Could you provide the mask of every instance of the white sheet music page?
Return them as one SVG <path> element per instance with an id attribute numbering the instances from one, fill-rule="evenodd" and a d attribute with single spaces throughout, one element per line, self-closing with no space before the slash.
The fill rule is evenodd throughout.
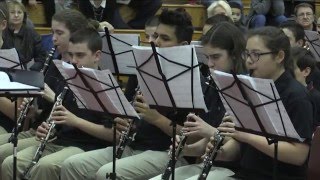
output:
<path id="1" fill-rule="evenodd" d="M 199 63 L 202 63 L 207 65 L 208 61 L 208 59 L 205 54 L 204 51 L 202 44 L 201 46 L 201 41 L 191 41 L 191 43 L 189 44 L 194 45 L 196 51 L 197 57 Z"/>
<path id="2" fill-rule="evenodd" d="M 158 56 L 161 66 L 162 71 L 165 77 L 177 108 L 193 108 L 207 110 L 204 100 L 200 82 L 200 73 L 196 54 L 194 46 L 190 45 L 186 46 L 179 46 L 167 48 L 157 48 Z M 154 58 L 152 55 L 152 49 L 149 47 L 138 47 L 134 46 L 134 53 L 139 66 L 144 63 L 149 59 L 151 59 L 146 64 L 139 68 L 138 81 L 142 91 L 149 104 L 168 107 L 172 107 L 171 101 L 166 88 L 164 82 L 160 80 L 161 76 L 159 72 Z"/>
<path id="3" fill-rule="evenodd" d="M 21 69 L 19 57 L 17 52 L 15 48 L 11 48 L 13 49 L 0 49 L 0 67 L 9 68 L 17 69 Z"/>
<path id="4" fill-rule="evenodd" d="M 120 74 L 135 74 L 135 68 L 134 68 L 136 65 L 134 59 L 132 46 L 135 45 L 139 45 L 139 34 L 111 34 L 110 36 L 112 45 L 119 71 Z M 105 38 L 105 33 L 100 33 L 103 43 L 102 57 L 100 62 L 99 63 L 99 67 L 102 69 L 108 69 L 113 73 L 115 73 L 115 68 L 113 63 L 112 58 L 107 41 L 106 36 Z"/>
<path id="5" fill-rule="evenodd" d="M 97 94 L 98 98 L 102 104 L 99 103 L 94 95 L 90 90 L 90 88 L 85 85 L 79 75 L 76 75 L 76 71 L 73 66 L 64 62 L 54 60 L 54 62 L 65 79 L 71 79 L 67 81 L 70 88 L 73 92 L 77 98 L 77 103 L 80 108 L 86 108 L 91 110 L 103 112 L 104 111 L 101 105 L 105 107 L 109 113 L 121 115 L 126 115 L 138 118 L 138 114 L 127 100 L 117 82 L 114 78 L 112 74 L 109 70 L 105 70 L 101 71 L 88 68 L 79 68 L 80 72 L 82 73 L 85 80 L 87 81 L 94 91 L 95 94 Z"/>
<path id="6" fill-rule="evenodd" d="M 9 76 L 8 77 L 7 73 L 0 71 L 0 91 L 2 91 L 2 93 L 5 93 L 5 91 L 11 91 L 28 90 L 40 90 L 40 88 L 36 87 L 21 83 L 17 82 L 11 82 Z M 14 93 L 13 91 L 12 93 Z"/>
<path id="7" fill-rule="evenodd" d="M 247 76 L 241 75 L 237 75 L 240 81 L 246 85 L 241 85 L 254 106 L 260 105 L 266 103 L 270 103 L 265 105 L 257 107 L 256 110 L 263 126 L 267 133 L 280 136 L 294 138 L 303 141 L 303 138 L 300 138 L 293 125 L 288 115 L 282 102 L 278 99 L 280 98 L 274 83 L 273 80 L 267 79 L 254 78 Z M 256 119 L 253 114 L 248 104 L 244 99 L 237 85 L 235 84 L 230 88 L 225 88 L 232 84 L 234 80 L 233 76 L 230 74 L 217 71 L 214 71 L 214 78 L 220 90 L 222 88 L 224 93 L 230 96 L 223 95 L 225 101 L 223 102 L 225 106 L 227 111 L 231 114 L 235 114 L 237 118 L 236 126 L 252 130 L 257 132 L 261 132 L 261 130 Z M 276 99 L 280 101 L 274 102 L 270 102 L 275 100 Z M 233 112 L 229 112 L 232 108 Z M 242 101 L 243 103 L 238 102 Z"/>

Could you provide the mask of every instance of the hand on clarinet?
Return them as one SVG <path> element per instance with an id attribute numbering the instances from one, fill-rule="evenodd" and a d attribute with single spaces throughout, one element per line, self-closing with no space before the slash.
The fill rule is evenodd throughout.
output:
<path id="1" fill-rule="evenodd" d="M 78 123 L 80 123 L 80 119 L 75 115 L 66 109 L 63 105 L 58 105 L 60 106 L 56 106 L 52 114 L 51 115 L 51 121 L 52 119 L 55 123 L 56 124 L 62 124 L 74 127 L 77 127 Z"/>
<path id="2" fill-rule="evenodd" d="M 38 126 L 36 133 L 36 139 L 39 140 L 44 139 L 46 136 L 50 127 L 49 126 L 46 122 L 42 122 L 42 124 Z"/>
<path id="3" fill-rule="evenodd" d="M 126 131 L 127 131 L 129 126 L 129 121 L 127 119 L 123 119 L 118 117 L 113 120 L 116 122 L 116 127 L 117 131 L 121 133 L 121 132 Z"/>
<path id="4" fill-rule="evenodd" d="M 223 119 L 221 124 L 220 125 L 217 129 L 219 130 L 221 135 L 225 136 L 225 140 L 228 140 L 228 138 L 233 138 L 241 142 L 245 142 L 245 138 L 246 140 L 250 134 L 251 133 L 247 133 L 240 131 L 236 130 L 235 127 L 234 119 L 235 117 L 230 115 L 226 115 Z"/>
<path id="5" fill-rule="evenodd" d="M 207 154 L 211 152 L 214 147 L 214 136 L 211 136 L 209 142 L 208 141 L 205 151 L 205 155 L 204 153 L 201 157 L 203 160 L 204 158 Z"/>
<path id="6" fill-rule="evenodd" d="M 187 115 L 187 121 L 184 122 L 184 126 L 182 129 L 182 130 L 186 136 L 198 136 L 206 138 L 213 136 L 213 135 L 216 130 L 216 129 L 207 123 L 202 119 L 194 114 L 191 113 Z"/>
<path id="7" fill-rule="evenodd" d="M 156 110 L 155 109 L 151 109 L 144 98 L 143 95 L 137 95 L 133 104 L 134 107 L 140 117 L 141 118 L 149 123 L 154 125 L 157 124 L 157 120 L 161 119 L 162 115 Z"/>
<path id="8" fill-rule="evenodd" d="M 31 119 L 35 117 L 36 115 L 37 109 L 31 104 L 30 103 L 28 110 L 27 117 L 25 118 Z M 22 98 L 22 100 L 20 106 L 18 107 L 18 111 L 20 111 L 20 112 L 26 108 L 27 103 L 31 102 L 32 100 L 32 98 Z"/>
<path id="9" fill-rule="evenodd" d="M 177 148 L 181 140 L 179 135 L 176 135 L 175 138 L 175 148 Z M 170 149 L 169 153 L 173 151 L 172 150 L 173 147 L 171 143 L 170 148 Z M 173 138 L 171 138 L 172 143 L 173 142 Z M 169 154 L 169 155 L 170 155 L 171 154 Z"/>

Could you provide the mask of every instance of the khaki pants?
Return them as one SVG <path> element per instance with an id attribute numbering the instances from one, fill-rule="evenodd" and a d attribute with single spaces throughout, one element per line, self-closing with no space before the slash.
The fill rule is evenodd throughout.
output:
<path id="1" fill-rule="evenodd" d="M 181 167 L 175 169 L 175 179 L 178 180 L 197 180 L 202 170 L 203 166 L 203 164 L 191 164 L 193 165 L 189 165 Z M 231 170 L 224 168 L 216 167 L 212 167 L 210 172 L 208 176 L 207 175 L 207 179 L 222 180 L 232 180 L 233 178 L 229 177 L 235 174 Z M 160 175 L 150 179 L 153 180 L 161 180 L 161 175 Z"/>
<path id="2" fill-rule="evenodd" d="M 75 147 L 69 147 L 59 146 L 52 143 L 48 143 L 43 153 L 42 157 L 36 165 L 32 168 L 30 172 L 31 176 L 31 179 L 36 180 L 59 180 L 60 170 L 61 165 L 64 160 L 73 155 L 84 152 L 82 149 Z M 17 177 L 20 178 L 22 174 L 29 165 L 38 147 L 39 146 L 32 146 L 20 151 L 17 155 Z M 8 156 L 2 164 L 2 180 L 11 180 L 13 172 L 13 156 Z"/>
<path id="3" fill-rule="evenodd" d="M 17 150 L 18 152 L 28 147 L 33 146 L 39 144 L 39 143 L 35 138 L 35 131 L 32 129 L 30 129 L 30 130 L 18 133 L 18 139 Z M 1 165 L 4 160 L 4 159 L 13 154 L 13 145 L 12 143 L 8 143 L 8 139 L 11 135 L 11 133 L 7 133 L 7 134 L 0 135 L 0 163 Z"/>
<path id="4" fill-rule="evenodd" d="M 148 179 L 164 172 L 167 163 L 169 159 L 167 151 L 150 151 L 152 150 L 144 151 L 134 150 L 129 147 L 126 147 L 122 158 L 116 161 L 116 171 L 117 179 L 134 179 L 141 180 Z M 104 149 L 96 150 L 80 154 L 73 156 L 64 161 L 61 171 L 61 180 L 90 180 L 94 179 L 99 180 L 106 180 L 106 174 L 112 172 L 112 146 Z M 183 159 L 177 162 L 177 166 L 185 165 L 186 161 Z"/>
<path id="5" fill-rule="evenodd" d="M 8 133 L 4 128 L 0 126 L 0 135 Z"/>

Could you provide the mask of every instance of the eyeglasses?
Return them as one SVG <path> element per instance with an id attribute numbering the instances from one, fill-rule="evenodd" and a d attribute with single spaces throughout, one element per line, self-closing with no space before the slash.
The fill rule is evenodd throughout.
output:
<path id="1" fill-rule="evenodd" d="M 260 52 L 253 52 L 245 51 L 242 55 L 244 60 L 248 60 L 247 59 L 249 56 L 250 58 L 253 62 L 255 62 L 259 61 L 260 56 L 270 54 L 276 53 L 274 51 L 268 52 L 258 53 Z"/>
<path id="2" fill-rule="evenodd" d="M 299 19 L 300 18 L 306 17 L 309 18 L 313 16 L 313 14 L 311 13 L 301 13 L 297 15 Z"/>

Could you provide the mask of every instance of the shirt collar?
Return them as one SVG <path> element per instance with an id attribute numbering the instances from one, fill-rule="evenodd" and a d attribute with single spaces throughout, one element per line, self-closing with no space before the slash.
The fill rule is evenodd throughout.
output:
<path id="1" fill-rule="evenodd" d="M 92 4 L 95 8 L 99 8 L 101 6 L 103 8 L 107 7 L 106 6 L 106 0 L 102 0 L 101 4 L 98 6 L 95 5 L 93 1 L 94 0 L 90 0 L 91 6 Z"/>

